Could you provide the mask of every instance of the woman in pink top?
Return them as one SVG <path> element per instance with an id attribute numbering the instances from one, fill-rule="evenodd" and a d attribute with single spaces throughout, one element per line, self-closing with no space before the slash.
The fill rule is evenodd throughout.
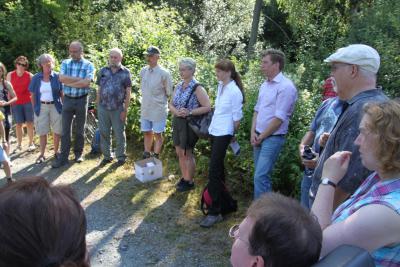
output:
<path id="1" fill-rule="evenodd" d="M 34 118 L 33 113 L 33 109 L 31 101 L 31 96 L 30 92 L 28 88 L 32 77 L 32 73 L 28 72 L 29 62 L 25 56 L 19 56 L 15 61 L 16 69 L 13 71 L 7 74 L 7 80 L 11 83 L 13 87 L 17 97 L 17 101 L 12 105 L 12 110 L 13 118 L 16 124 L 17 147 L 14 152 L 21 151 L 22 135 L 23 135 L 22 128 L 24 123 L 26 124 L 29 141 L 28 151 L 32 151 L 35 149 L 35 145 L 33 143 L 33 124 Z"/>

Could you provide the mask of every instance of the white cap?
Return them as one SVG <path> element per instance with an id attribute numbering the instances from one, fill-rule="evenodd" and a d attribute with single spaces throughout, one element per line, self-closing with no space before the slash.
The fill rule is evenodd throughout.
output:
<path id="1" fill-rule="evenodd" d="M 324 60 L 324 62 L 339 62 L 357 65 L 361 68 L 368 71 L 372 72 L 376 74 L 378 72 L 380 65 L 380 57 L 377 51 L 373 48 L 369 46 L 362 44 L 353 44 L 346 47 L 341 48 Z"/>

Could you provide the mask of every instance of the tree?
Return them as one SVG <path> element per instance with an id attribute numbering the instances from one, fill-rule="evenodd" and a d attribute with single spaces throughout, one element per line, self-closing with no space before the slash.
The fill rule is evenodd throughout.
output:
<path id="1" fill-rule="evenodd" d="M 253 15 L 253 19 L 252 24 L 250 38 L 248 46 L 248 53 L 247 55 L 248 59 L 250 58 L 254 51 L 254 47 L 257 39 L 259 24 L 260 17 L 263 1 L 264 0 L 256 0 L 254 7 Z"/>

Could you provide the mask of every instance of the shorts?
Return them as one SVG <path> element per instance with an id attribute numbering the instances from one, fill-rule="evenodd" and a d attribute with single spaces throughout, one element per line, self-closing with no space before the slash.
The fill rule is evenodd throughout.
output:
<path id="1" fill-rule="evenodd" d="M 173 131 L 172 134 L 173 144 L 174 146 L 178 146 L 183 149 L 193 149 L 198 140 L 198 137 L 188 124 L 187 120 L 185 118 L 181 118 L 177 117 L 174 116 L 172 120 L 172 127 Z"/>
<path id="2" fill-rule="evenodd" d="M 10 162 L 10 161 L 5 151 L 1 145 L 0 146 L 0 162 L 4 162 L 5 161 Z"/>
<path id="3" fill-rule="evenodd" d="M 50 128 L 52 129 L 53 133 L 60 135 L 61 135 L 62 131 L 62 118 L 61 114 L 57 111 L 54 104 L 44 104 L 42 103 L 40 107 L 40 111 L 39 116 L 34 115 L 35 130 L 37 135 L 39 135 L 39 136 L 48 134 L 50 132 Z"/>
<path id="4" fill-rule="evenodd" d="M 156 133 L 162 133 L 165 131 L 166 123 L 166 119 L 162 121 L 154 122 L 149 120 L 143 119 L 141 119 L 141 131 L 143 132 L 147 132 L 152 131 Z"/>
<path id="5" fill-rule="evenodd" d="M 28 102 L 30 103 L 13 105 L 11 109 L 12 109 L 13 121 L 14 119 L 15 123 L 19 124 L 27 122 L 33 122 L 34 120 L 34 115 L 33 108 L 31 102 Z"/>

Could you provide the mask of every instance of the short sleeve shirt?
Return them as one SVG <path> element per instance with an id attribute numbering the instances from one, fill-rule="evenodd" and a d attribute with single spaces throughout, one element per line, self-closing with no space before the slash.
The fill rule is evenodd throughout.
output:
<path id="1" fill-rule="evenodd" d="M 337 97 L 336 97 L 325 100 L 318 109 L 314 118 L 310 126 L 310 131 L 314 132 L 315 136 L 313 144 L 313 150 L 318 153 L 320 152 L 319 137 L 325 132 L 330 133 L 335 125 L 340 114 L 341 114 L 343 102 Z"/>
<path id="2" fill-rule="evenodd" d="M 141 82 L 141 92 L 142 96 L 141 103 L 141 119 L 149 120 L 155 122 L 166 120 L 167 116 L 167 110 L 168 96 L 171 95 L 172 89 L 172 79 L 170 73 L 165 69 L 158 65 L 152 69 L 148 66 L 144 67 L 140 72 Z"/>
<path id="3" fill-rule="evenodd" d="M 77 77 L 85 79 L 90 79 L 92 82 L 94 78 L 94 64 L 83 58 L 78 61 L 75 61 L 71 59 L 67 59 L 62 62 L 60 71 L 60 75 L 65 75 L 73 77 Z M 64 94 L 68 96 L 75 97 L 83 96 L 88 94 L 90 88 L 77 88 L 71 87 L 64 85 L 63 90 Z"/>
<path id="4" fill-rule="evenodd" d="M 122 65 L 114 74 L 110 67 L 105 67 L 100 70 L 98 74 L 96 83 L 99 85 L 100 104 L 107 110 L 116 110 L 123 107 L 126 94 L 126 88 L 132 87 L 131 74 L 129 70 Z"/>
<path id="5" fill-rule="evenodd" d="M 352 194 L 371 172 L 362 165 L 358 147 L 353 143 L 359 134 L 359 127 L 363 114 L 362 109 L 365 103 L 384 101 L 388 99 L 384 94 L 381 89 L 371 89 L 360 93 L 344 103 L 343 106 L 343 111 L 330 135 L 325 147 L 320 157 L 312 178 L 311 192 L 315 197 L 321 179 L 323 166 L 324 162 L 332 155 L 338 151 L 351 151 L 352 155 L 350 161 L 348 170 L 343 178 L 338 185 L 341 189 L 348 193 Z"/>

